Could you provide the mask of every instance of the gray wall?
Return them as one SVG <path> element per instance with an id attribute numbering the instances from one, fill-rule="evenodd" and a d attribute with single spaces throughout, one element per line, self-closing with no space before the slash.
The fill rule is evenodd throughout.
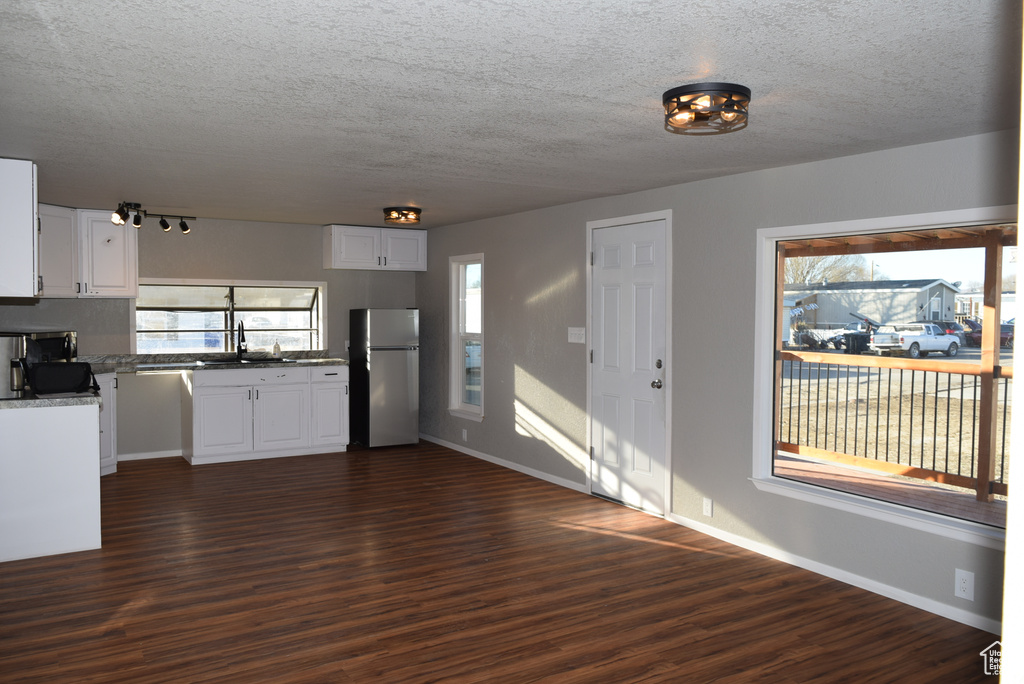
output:
<path id="1" fill-rule="evenodd" d="M 431 230 L 429 270 L 417 276 L 424 337 L 421 376 L 421 431 L 428 435 L 554 477 L 585 483 L 585 475 L 564 448 L 516 429 L 515 401 L 533 406 L 576 451 L 585 450 L 586 347 L 567 343 L 567 326 L 586 325 L 586 222 L 673 209 L 673 318 L 672 513 L 701 520 L 701 497 L 714 498 L 716 515 L 709 523 L 728 533 L 907 592 L 993 619 L 1000 617 L 1003 553 L 756 490 L 752 485 L 753 333 L 755 290 L 755 231 L 764 228 L 1012 204 L 1017 202 L 1017 131 L 890 150 L 692 183 Z M 447 411 L 447 257 L 471 252 L 485 253 L 485 421 L 477 423 L 450 417 Z M 976 572 L 976 602 L 969 603 L 951 597 L 955 567 Z M 714 292 L 713 306 L 704 298 Z M 524 371 L 533 379 L 522 383 Z"/>

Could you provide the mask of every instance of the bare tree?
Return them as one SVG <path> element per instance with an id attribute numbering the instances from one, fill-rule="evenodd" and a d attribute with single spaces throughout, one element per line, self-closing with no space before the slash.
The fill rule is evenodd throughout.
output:
<path id="1" fill-rule="evenodd" d="M 867 262 L 863 256 L 846 254 L 840 255 L 809 257 L 794 257 L 785 259 L 785 280 L 786 284 L 855 281 L 870 280 L 871 276 Z"/>

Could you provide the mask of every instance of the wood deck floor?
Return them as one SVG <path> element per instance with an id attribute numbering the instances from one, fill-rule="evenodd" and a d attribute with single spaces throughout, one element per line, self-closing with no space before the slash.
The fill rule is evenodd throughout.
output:
<path id="1" fill-rule="evenodd" d="M 566 682 L 986 682 L 979 654 L 995 636 L 727 544 L 672 523 L 432 445 L 413 447 L 191 467 L 180 458 L 120 463 L 118 473 L 102 480 L 104 549 L 0 564 L 0 682 Z"/>
<path id="2" fill-rule="evenodd" d="M 1004 497 L 991 502 L 978 502 L 973 492 L 939 486 L 929 482 L 895 478 L 882 473 L 795 456 L 781 454 L 775 458 L 774 472 L 777 476 L 892 503 L 1003 529 L 1006 527 L 1007 502 Z"/>

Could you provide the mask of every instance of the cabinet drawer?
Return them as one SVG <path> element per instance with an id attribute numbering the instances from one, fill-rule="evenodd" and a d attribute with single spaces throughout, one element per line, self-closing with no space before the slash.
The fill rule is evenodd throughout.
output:
<path id="1" fill-rule="evenodd" d="M 309 369 L 311 382 L 315 383 L 334 382 L 345 382 L 349 380 L 349 369 L 347 365 L 339 366 L 324 366 L 314 367 Z"/>
<path id="2" fill-rule="evenodd" d="M 201 369 L 193 372 L 193 386 L 251 386 L 271 384 L 286 384 L 309 383 L 309 368 L 288 368 L 272 367 L 270 368 L 216 369 Z"/>

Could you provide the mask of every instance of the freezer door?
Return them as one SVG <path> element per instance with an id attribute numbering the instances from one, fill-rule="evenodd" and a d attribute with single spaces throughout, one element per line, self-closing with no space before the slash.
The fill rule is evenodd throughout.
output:
<path id="1" fill-rule="evenodd" d="M 369 379 L 369 447 L 417 443 L 419 438 L 418 411 L 418 349 L 371 350 L 368 355 Z"/>
<path id="2" fill-rule="evenodd" d="M 413 347 L 418 346 L 418 309 L 368 309 L 367 314 L 367 346 L 372 347 Z"/>

